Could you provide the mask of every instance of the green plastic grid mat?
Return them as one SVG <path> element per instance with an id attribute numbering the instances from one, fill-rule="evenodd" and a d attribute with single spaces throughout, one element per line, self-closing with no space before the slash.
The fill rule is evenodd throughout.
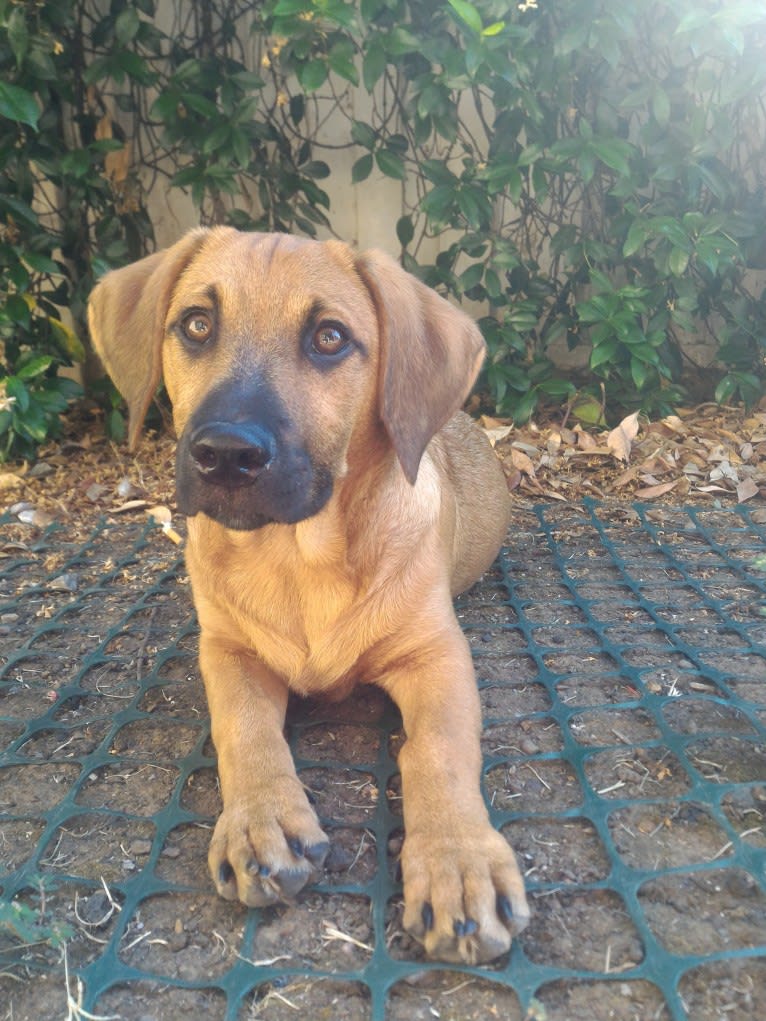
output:
<path id="1" fill-rule="evenodd" d="M 485 786 L 494 821 L 514 844 L 527 877 L 534 918 L 505 961 L 479 969 L 426 963 L 400 928 L 401 904 L 396 865 L 402 826 L 394 755 L 401 737 L 395 710 L 371 688 L 340 705 L 295 704 L 290 713 L 290 744 L 334 847 L 320 882 L 292 904 L 262 912 L 215 898 L 206 873 L 206 848 L 219 798 L 195 656 L 195 626 L 179 554 L 159 529 L 121 522 L 102 523 L 85 541 L 72 542 L 63 528 L 36 535 L 9 524 L 0 551 L 0 936 L 0 1019 L 98 1017 L 167 1021 L 180 1018 L 470 1019 L 710 1019 L 766 1016 L 766 575 L 761 566 L 766 540 L 762 511 L 587 504 L 518 509 L 511 542 L 485 580 L 458 601 L 458 613 L 473 649 L 484 709 Z"/>

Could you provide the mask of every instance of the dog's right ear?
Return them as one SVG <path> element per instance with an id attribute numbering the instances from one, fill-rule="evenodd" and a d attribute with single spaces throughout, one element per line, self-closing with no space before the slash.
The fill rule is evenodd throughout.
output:
<path id="1" fill-rule="evenodd" d="M 95 348 L 111 378 L 127 402 L 129 413 L 128 441 L 131 449 L 135 447 L 142 424 L 160 381 L 162 365 L 162 343 L 167 312 L 175 285 L 183 272 L 204 244 L 210 233 L 207 229 L 196 229 L 187 234 L 173 246 L 125 267 L 108 272 L 97 285 L 90 296 L 88 308 L 89 332 Z"/>

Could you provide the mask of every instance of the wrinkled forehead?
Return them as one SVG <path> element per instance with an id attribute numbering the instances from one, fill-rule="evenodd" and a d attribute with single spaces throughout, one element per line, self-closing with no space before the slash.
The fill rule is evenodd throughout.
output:
<path id="1" fill-rule="evenodd" d="M 257 323 L 267 331 L 301 322 L 312 310 L 321 309 L 325 315 L 369 329 L 373 326 L 375 315 L 372 299 L 356 269 L 353 250 L 338 242 L 319 242 L 283 234 L 227 234 L 213 234 L 184 272 L 175 287 L 169 310 L 169 319 L 190 308 L 205 308 L 215 304 L 223 322 L 232 319 Z"/>

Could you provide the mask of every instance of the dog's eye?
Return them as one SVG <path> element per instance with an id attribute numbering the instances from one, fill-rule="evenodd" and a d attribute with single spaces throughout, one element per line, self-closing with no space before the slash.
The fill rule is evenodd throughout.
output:
<path id="1" fill-rule="evenodd" d="M 196 344 L 203 344 L 209 340 L 213 333 L 213 324 L 211 316 L 207 313 L 202 311 L 195 311 L 186 315 L 181 324 L 181 328 L 185 338 L 190 341 Z"/>
<path id="2" fill-rule="evenodd" d="M 325 323 L 320 325 L 313 334 L 312 341 L 312 348 L 317 354 L 329 356 L 339 354 L 349 343 L 348 337 L 344 330 L 338 325 Z"/>

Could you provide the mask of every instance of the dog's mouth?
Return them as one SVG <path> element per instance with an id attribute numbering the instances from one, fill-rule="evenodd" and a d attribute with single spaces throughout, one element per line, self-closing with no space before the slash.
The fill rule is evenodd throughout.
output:
<path id="1" fill-rule="evenodd" d="M 281 446 L 269 431 L 252 423 L 226 423 L 216 422 L 184 431 L 179 442 L 176 459 L 176 492 L 178 509 L 188 517 L 202 513 L 228 528 L 236 530 L 255 530 L 269 524 L 294 524 L 317 514 L 329 500 L 333 489 L 333 474 L 326 466 L 315 463 L 304 447 Z"/>

